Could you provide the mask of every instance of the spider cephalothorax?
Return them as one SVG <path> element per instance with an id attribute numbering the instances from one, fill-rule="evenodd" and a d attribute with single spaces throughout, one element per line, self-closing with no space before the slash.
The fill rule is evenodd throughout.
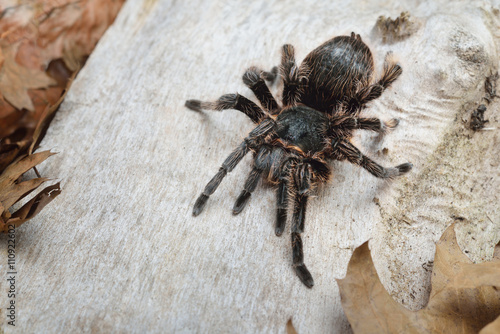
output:
<path id="1" fill-rule="evenodd" d="M 341 36 L 333 38 L 309 53 L 300 66 L 295 63 L 293 46 L 283 45 L 280 72 L 284 84 L 282 106 L 278 105 L 265 82 L 275 80 L 278 71 L 276 67 L 269 73 L 252 67 L 243 75 L 243 81 L 255 94 L 262 107 L 238 94 L 226 94 L 214 102 L 204 102 L 197 100 L 186 100 L 186 107 L 196 111 L 207 109 L 218 110 L 235 109 L 245 113 L 257 126 L 229 156 L 198 198 L 193 209 L 193 215 L 197 216 L 203 209 L 209 197 L 217 188 L 228 172 L 232 171 L 249 151 L 254 153 L 253 167 L 233 208 L 234 215 L 241 212 L 262 177 L 277 186 L 277 215 L 275 232 L 279 237 L 284 231 L 289 206 L 291 209 L 291 230 L 293 265 L 299 278 L 308 288 L 314 285 L 313 279 L 303 261 L 302 241 L 300 235 L 303 231 L 308 198 L 318 185 L 326 182 L 331 174 L 328 162 L 332 160 L 346 160 L 364 168 L 374 176 L 386 179 L 396 177 L 409 171 L 413 167 L 409 162 L 390 168 L 383 167 L 361 153 L 350 141 L 354 130 L 361 129 L 374 131 L 383 134 L 387 129 L 396 127 L 398 122 L 395 118 L 385 123 L 376 118 L 365 118 L 358 116 L 368 102 L 377 98 L 402 72 L 401 66 L 386 57 L 383 75 L 377 80 L 373 79 L 374 66 L 371 51 L 362 41 L 359 35 L 352 33 L 351 36 Z"/>

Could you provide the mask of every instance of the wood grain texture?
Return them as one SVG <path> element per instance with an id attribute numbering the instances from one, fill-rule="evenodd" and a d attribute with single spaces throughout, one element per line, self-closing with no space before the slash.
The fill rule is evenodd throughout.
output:
<path id="1" fill-rule="evenodd" d="M 476 262 L 489 257 L 500 236 L 499 102 L 489 105 L 486 115 L 495 130 L 472 133 L 463 122 L 482 98 L 485 77 L 498 67 L 500 32 L 499 6 L 486 1 L 422 1 L 416 8 L 413 1 L 337 1 L 319 4 L 312 1 L 272 2 L 192 1 L 188 2 L 128 0 L 76 80 L 41 146 L 59 152 L 38 169 L 44 176 L 61 178 L 63 191 L 35 220 L 17 229 L 19 286 L 18 330 L 25 332 L 272 332 L 284 332 L 289 317 L 299 333 L 346 333 L 351 330 L 342 310 L 335 278 L 343 278 L 353 249 L 369 239 L 379 277 L 397 301 L 414 310 L 427 302 L 430 276 L 424 265 L 433 259 L 435 242 L 450 223 L 461 216 L 457 229 L 460 244 Z M 227 156 L 253 128 L 253 123 L 238 111 L 194 113 L 183 106 L 186 99 L 215 100 L 222 94 L 238 92 L 256 101 L 240 79 L 245 69 L 253 65 L 266 69 L 278 64 L 280 47 L 287 42 L 295 45 L 298 60 L 327 39 L 356 31 L 372 49 L 379 74 L 385 54 L 391 50 L 403 66 L 403 74 L 364 115 L 400 119 L 400 126 L 380 141 L 373 134 L 358 132 L 354 144 L 382 164 L 390 167 L 410 160 L 415 167 L 409 175 L 391 182 L 377 180 L 366 171 L 344 162 L 333 162 L 334 178 L 315 198 L 311 198 L 303 237 L 306 263 L 317 283 L 311 291 L 303 286 L 292 270 L 289 226 L 281 238 L 274 236 L 275 194 L 269 186 L 259 186 L 242 214 L 234 217 L 230 211 L 250 169 L 249 155 L 227 176 L 198 218 L 190 214 L 196 198 Z M 394 18 L 407 9 L 420 27 L 407 38 L 388 44 L 372 30 L 380 14 Z M 3 323 L 5 332 L 14 331 Z M 271 91 L 279 97 L 276 85 Z M 0 270 L 6 272 L 3 259 Z"/>

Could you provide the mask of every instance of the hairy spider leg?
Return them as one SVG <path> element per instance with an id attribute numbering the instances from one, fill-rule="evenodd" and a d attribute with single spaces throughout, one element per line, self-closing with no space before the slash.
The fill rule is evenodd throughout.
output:
<path id="1" fill-rule="evenodd" d="M 233 209 L 233 214 L 236 215 L 240 213 L 244 208 L 250 198 L 252 192 L 255 190 L 262 175 L 263 170 L 254 166 L 248 176 L 245 182 L 244 189 L 240 194 L 234 204 Z"/>
<path id="2" fill-rule="evenodd" d="M 196 201 L 193 210 L 193 215 L 196 216 L 201 213 L 210 195 L 214 193 L 228 172 L 231 172 L 249 151 L 252 147 L 254 149 L 260 147 L 264 138 L 275 128 L 275 121 L 269 118 L 266 118 L 253 130 L 250 133 L 239 146 L 239 147 L 230 154 L 223 163 L 218 172 L 209 182 L 202 193 Z"/>
<path id="3" fill-rule="evenodd" d="M 393 129 L 399 124 L 399 119 L 390 119 L 389 121 L 385 122 L 377 118 L 355 118 L 357 124 L 355 129 L 368 130 L 383 134 L 387 133 L 388 130 Z"/>
<path id="4" fill-rule="evenodd" d="M 341 155 L 350 162 L 364 168 L 369 172 L 376 177 L 385 179 L 389 178 L 393 178 L 404 174 L 408 172 L 412 169 L 413 165 L 410 163 L 405 163 L 394 167 L 386 168 L 380 165 L 368 157 L 361 153 L 359 149 L 355 147 L 352 143 L 345 141 L 340 141 L 337 146 L 337 148 Z"/>
<path id="5" fill-rule="evenodd" d="M 336 127 L 348 130 L 367 130 L 376 132 L 380 134 L 384 134 L 398 126 L 400 120 L 396 119 L 392 119 L 386 122 L 383 121 L 377 118 L 347 117 L 343 116 L 336 118 L 338 119 L 333 118 L 330 123 L 330 127 Z"/>
<path id="6" fill-rule="evenodd" d="M 270 114 L 275 115 L 279 113 L 279 108 L 277 103 L 265 82 L 261 75 L 262 71 L 255 67 L 250 67 L 244 74 L 242 77 L 244 84 L 250 88 L 261 104 L 264 110 L 268 111 Z"/>
<path id="7" fill-rule="evenodd" d="M 351 32 L 351 36 L 349 36 L 353 39 L 356 39 L 360 41 L 362 41 L 362 39 L 360 35 L 355 33 L 356 32 Z"/>
<path id="8" fill-rule="evenodd" d="M 290 188 L 289 185 L 289 179 L 290 169 L 294 159 L 282 157 L 278 163 L 274 162 L 276 166 L 274 170 L 277 172 L 280 171 L 275 176 L 278 181 L 278 186 L 276 191 L 277 205 L 277 211 L 275 229 L 275 233 L 277 236 L 281 236 L 283 232 L 286 225 L 288 205 Z"/>
<path id="9" fill-rule="evenodd" d="M 275 66 L 268 72 L 269 71 L 264 71 L 260 69 L 257 68 L 257 69 L 260 73 L 262 78 L 267 81 L 272 85 L 277 77 L 278 72 L 278 68 L 279 67 Z"/>
<path id="10" fill-rule="evenodd" d="M 233 214 L 239 214 L 243 209 L 250 198 L 251 194 L 255 189 L 261 177 L 264 170 L 269 168 L 269 159 L 273 150 L 269 147 L 264 145 L 259 148 L 254 160 L 253 168 L 246 180 L 244 187 L 244 189 L 240 194 L 235 203 L 233 209 Z"/>
<path id="11" fill-rule="evenodd" d="M 305 65 L 298 67 L 295 60 L 295 51 L 293 46 L 289 44 L 285 44 L 282 48 L 282 53 L 280 69 L 281 75 L 283 78 L 284 84 L 282 101 L 284 105 L 294 105 L 298 102 L 303 91 L 303 85 L 307 80 L 307 69 Z"/>
<path id="12" fill-rule="evenodd" d="M 233 210 L 233 214 L 238 214 L 243 210 L 251 196 L 251 194 L 255 189 L 261 177 L 267 177 L 262 174 L 266 174 L 269 180 L 275 180 L 280 178 L 280 168 L 285 155 L 284 149 L 264 144 L 258 150 L 254 156 L 253 168 L 246 180 L 243 191 L 241 192 L 234 205 Z"/>
<path id="13" fill-rule="evenodd" d="M 288 191 L 289 191 L 288 187 L 287 180 L 283 179 L 280 179 L 276 193 L 277 197 L 277 216 L 275 228 L 275 233 L 277 236 L 281 236 L 283 232 L 286 225 L 287 216 L 288 200 Z"/>
<path id="14" fill-rule="evenodd" d="M 304 231 L 304 226 L 308 194 L 311 189 L 311 167 L 308 163 L 304 163 L 298 165 L 292 173 L 294 181 L 294 196 L 291 237 L 292 244 L 293 266 L 299 279 L 309 288 L 312 288 L 314 281 L 309 271 L 304 263 L 304 258 L 302 240 L 300 234 Z"/>
<path id="15" fill-rule="evenodd" d="M 358 92 L 355 97 L 355 101 L 356 99 L 361 107 L 362 106 L 371 101 L 380 97 L 384 90 L 388 88 L 402 73 L 402 68 L 397 62 L 393 61 L 391 57 L 392 53 L 390 51 L 386 56 L 384 62 L 384 71 L 382 77 L 375 83 L 371 85 L 365 87 Z"/>
<path id="16" fill-rule="evenodd" d="M 222 96 L 215 102 L 207 102 L 193 99 L 186 101 L 185 106 L 192 110 L 200 112 L 204 109 L 215 110 L 219 111 L 229 109 L 235 109 L 240 111 L 247 115 L 254 123 L 258 123 L 266 116 L 264 112 L 259 106 L 250 100 L 243 96 L 238 94 L 226 94 Z"/>
<path id="17" fill-rule="evenodd" d="M 265 71 L 255 66 L 251 66 L 253 67 L 249 68 L 257 72 L 260 76 L 262 78 L 270 84 L 272 85 L 276 79 L 278 75 L 278 68 L 279 67 L 275 66 L 269 71 Z"/>
<path id="18" fill-rule="evenodd" d="M 385 89 L 389 87 L 402 73 L 402 68 L 399 63 L 398 63 L 392 59 L 392 52 L 388 52 L 386 55 L 384 62 L 384 72 L 380 80 L 379 79 L 379 84 Z"/>

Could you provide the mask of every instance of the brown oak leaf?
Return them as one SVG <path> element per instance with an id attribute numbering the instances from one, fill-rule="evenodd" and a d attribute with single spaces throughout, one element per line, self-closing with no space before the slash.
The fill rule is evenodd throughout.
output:
<path id="1" fill-rule="evenodd" d="M 297 332 L 292 322 L 292 319 L 290 318 L 287 323 L 286 326 L 286 333 L 289 334 L 297 334 Z"/>
<path id="2" fill-rule="evenodd" d="M 458 246 L 453 224 L 443 234 L 437 245 L 431 282 L 432 288 L 428 304 L 425 308 L 415 312 L 407 309 L 392 299 L 381 283 L 373 264 L 367 241 L 355 250 L 349 263 L 346 277 L 338 281 L 343 309 L 355 333 L 477 333 L 482 329 L 481 334 L 490 333 L 499 333 L 500 323 L 500 262 L 496 251 L 493 261 L 474 265 Z"/>

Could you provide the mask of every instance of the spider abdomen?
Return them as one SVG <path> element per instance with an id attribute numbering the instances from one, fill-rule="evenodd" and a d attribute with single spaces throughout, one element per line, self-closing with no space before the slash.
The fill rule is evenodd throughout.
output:
<path id="1" fill-rule="evenodd" d="M 283 110 L 277 118 L 277 133 L 279 137 L 287 146 L 299 148 L 303 152 L 307 154 L 313 154 L 322 150 L 325 145 L 325 137 L 328 124 L 328 117 L 323 113 L 302 105 L 300 105 Z"/>
<path id="2" fill-rule="evenodd" d="M 324 112 L 331 113 L 339 102 L 347 101 L 355 95 L 359 83 L 366 83 L 370 81 L 374 67 L 373 58 L 370 50 L 366 44 L 362 42 L 360 38 L 349 36 L 338 36 L 326 42 L 308 54 L 301 66 L 304 70 L 308 72 L 308 81 L 300 100 L 304 104 L 313 108 Z"/>

